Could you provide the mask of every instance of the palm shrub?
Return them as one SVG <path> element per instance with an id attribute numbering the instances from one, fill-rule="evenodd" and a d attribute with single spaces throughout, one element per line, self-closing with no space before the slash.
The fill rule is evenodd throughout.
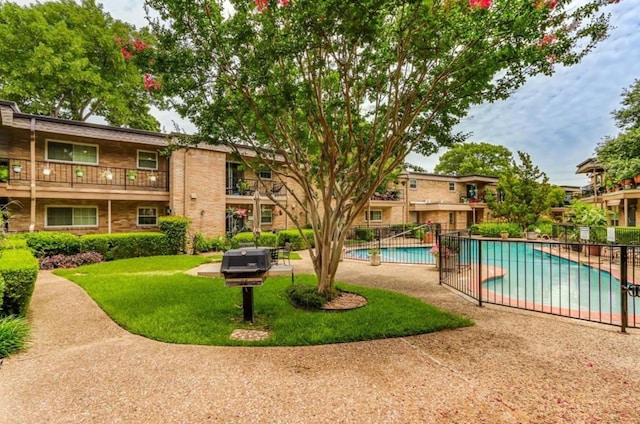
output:
<path id="1" fill-rule="evenodd" d="M 3 358 L 20 351 L 25 347 L 30 330 L 28 325 L 25 319 L 18 317 L 9 316 L 0 318 L 0 358 Z"/>

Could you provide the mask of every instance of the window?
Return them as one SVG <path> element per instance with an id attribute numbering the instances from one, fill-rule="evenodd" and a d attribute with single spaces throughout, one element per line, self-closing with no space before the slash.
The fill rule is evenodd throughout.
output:
<path id="1" fill-rule="evenodd" d="M 455 191 L 455 183 L 453 182 L 449 182 L 449 191 Z"/>
<path id="2" fill-rule="evenodd" d="M 138 216 L 137 220 L 138 226 L 157 226 L 157 208 L 144 207 L 140 207 L 138 210 Z"/>
<path id="3" fill-rule="evenodd" d="M 260 219 L 262 224 L 272 224 L 273 220 L 273 216 L 272 209 L 270 208 L 262 208 L 261 211 L 261 215 Z"/>
<path id="4" fill-rule="evenodd" d="M 382 222 L 383 218 L 382 210 L 371 210 L 369 211 L 365 211 L 365 221 L 374 222 Z"/>
<path id="5" fill-rule="evenodd" d="M 98 146 L 94 145 L 62 142 L 58 141 L 47 140 L 46 153 L 46 160 L 70 162 L 77 163 L 96 164 L 98 163 Z"/>
<path id="6" fill-rule="evenodd" d="M 272 171 L 269 169 L 262 169 L 261 171 L 260 169 L 259 175 L 261 179 L 265 179 L 269 180 L 272 179 Z"/>
<path id="7" fill-rule="evenodd" d="M 97 207 L 47 207 L 45 217 L 45 227 L 98 227 L 98 214 Z"/>
<path id="8" fill-rule="evenodd" d="M 157 152 L 146 151 L 138 150 L 137 167 L 144 169 L 151 169 L 156 170 L 158 163 Z"/>
<path id="9" fill-rule="evenodd" d="M 454 212 L 450 212 L 449 215 L 449 224 L 454 225 L 455 225 L 455 214 Z"/>
<path id="10" fill-rule="evenodd" d="M 417 189 L 417 180 L 415 179 L 409 179 L 409 188 L 412 189 Z"/>

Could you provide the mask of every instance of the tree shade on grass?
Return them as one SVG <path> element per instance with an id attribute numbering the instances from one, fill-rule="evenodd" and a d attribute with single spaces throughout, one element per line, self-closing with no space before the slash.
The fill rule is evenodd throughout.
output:
<path id="1" fill-rule="evenodd" d="M 208 278 L 186 275 L 182 271 L 194 266 L 193 257 L 178 256 L 132 259 L 82 267 L 72 270 L 59 270 L 55 273 L 70 279 L 79 285 L 122 327 L 133 333 L 164 342 L 206 345 L 254 345 L 277 346 L 313 345 L 376 339 L 413 335 L 473 325 L 473 321 L 439 309 L 409 296 L 383 290 L 338 284 L 338 288 L 360 294 L 368 299 L 368 304 L 362 308 L 338 312 L 312 312 L 296 308 L 288 302 L 285 291 L 291 282 L 289 277 L 271 277 L 262 286 L 254 289 L 255 307 L 255 320 L 253 326 L 243 323 L 242 297 L 240 288 L 226 288 L 222 278 Z M 251 342 L 230 339 L 231 332 L 238 328 L 268 330 L 271 336 L 266 340 Z M 316 276 L 298 275 L 295 284 L 317 285 Z M 174 265 L 173 272 L 167 268 L 170 262 Z"/>

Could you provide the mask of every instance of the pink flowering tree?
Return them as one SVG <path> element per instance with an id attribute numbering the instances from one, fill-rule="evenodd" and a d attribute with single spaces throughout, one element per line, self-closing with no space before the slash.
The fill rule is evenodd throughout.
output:
<path id="1" fill-rule="evenodd" d="M 154 40 L 146 30 L 138 30 L 124 22 L 114 19 L 93 0 L 41 2 L 28 6 L 20 6 L 12 2 L 0 2 L 0 99 L 15 101 L 23 112 L 83 121 L 93 117 L 101 117 L 112 125 L 151 130 L 159 130 L 160 124 L 150 113 L 150 104 L 162 105 L 161 91 L 148 92 L 142 74 L 147 71 L 146 64 L 137 60 L 145 55 L 141 52 Z"/>
<path id="2" fill-rule="evenodd" d="M 201 134 L 194 140 L 227 145 L 236 150 L 238 142 L 255 148 L 256 157 L 245 164 L 250 169 L 270 168 L 276 177 L 286 170 L 288 198 L 300 204 L 295 213 L 279 205 L 299 227 L 309 222 L 314 229 L 315 248 L 310 250 L 321 293 L 330 293 L 349 226 L 363 213 L 369 198 L 389 175 L 402 165 L 410 151 L 430 155 L 465 139 L 452 130 L 472 105 L 504 99 L 535 74 L 553 74 L 556 65 L 573 66 L 607 34 L 608 18 L 600 13 L 610 0 L 592 0 L 579 7 L 570 6 L 570 0 L 371 0 L 355 2 L 344 0 L 232 0 L 228 2 L 200 0 L 147 0 L 146 4 L 159 13 L 152 26 L 159 43 L 156 72 L 166 93 L 175 97 L 175 108 L 197 126 Z"/>

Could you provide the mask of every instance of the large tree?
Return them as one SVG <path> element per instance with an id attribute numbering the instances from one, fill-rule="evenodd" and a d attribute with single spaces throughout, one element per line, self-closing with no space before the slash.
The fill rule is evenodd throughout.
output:
<path id="1" fill-rule="evenodd" d="M 157 65 L 167 93 L 175 96 L 177 110 L 196 125 L 203 141 L 226 144 L 235 149 L 239 141 L 255 149 L 257 158 L 246 166 L 271 166 L 276 158 L 285 167 L 272 166 L 275 174 L 284 172 L 301 187 L 308 202 L 302 202 L 305 216 L 313 226 L 316 248 L 310 251 L 321 292 L 330 293 L 347 231 L 385 177 L 399 167 L 412 149 L 428 156 L 465 138 L 451 131 L 471 105 L 506 98 L 531 75 L 553 73 L 555 64 L 575 65 L 607 33 L 608 18 L 598 13 L 609 0 L 593 0 L 578 8 L 569 8 L 570 0 L 362 0 L 236 0 L 224 1 L 190 0 L 146 0 L 147 5 L 159 12 L 153 23 L 159 42 Z M 294 191 L 288 194 L 301 201 Z M 289 215 L 298 225 L 297 215 Z"/>
<path id="2" fill-rule="evenodd" d="M 130 25 L 114 19 L 92 0 L 84 0 L 78 5 L 72 0 L 63 0 L 56 2 L 37 3 L 31 6 L 22 7 L 12 3 L 0 1 L 0 99 L 15 101 L 24 112 L 84 121 L 92 116 L 103 117 L 109 124 L 143 129 L 159 130 L 159 123 L 150 113 L 149 105 L 154 94 L 145 89 L 143 70 L 132 58 L 131 51 L 144 50 L 151 38 L 147 31 L 137 31 Z"/>
<path id="3" fill-rule="evenodd" d="M 622 108 L 613 112 L 616 124 L 621 131 L 617 136 L 605 138 L 596 148 L 597 157 L 599 162 L 607 172 L 609 179 L 615 182 L 632 178 L 640 173 L 640 80 L 636 80 L 630 88 L 623 91 Z"/>
<path id="4" fill-rule="evenodd" d="M 456 145 L 441 156 L 439 162 L 434 169 L 436 173 L 452 175 L 469 175 L 474 174 L 481 175 L 498 176 L 508 168 L 509 168 L 513 159 L 512 152 L 505 147 L 482 142 L 483 143 L 464 143 Z"/>
<path id="5" fill-rule="evenodd" d="M 513 161 L 512 166 L 499 177 L 496 193 L 489 193 L 486 200 L 493 217 L 502 218 L 510 222 L 516 222 L 526 231 L 530 225 L 535 224 L 540 216 L 548 212 L 553 199 L 550 195 L 552 188 L 545 173 L 533 164 L 529 155 L 523 152 L 518 152 L 519 162 Z"/>

